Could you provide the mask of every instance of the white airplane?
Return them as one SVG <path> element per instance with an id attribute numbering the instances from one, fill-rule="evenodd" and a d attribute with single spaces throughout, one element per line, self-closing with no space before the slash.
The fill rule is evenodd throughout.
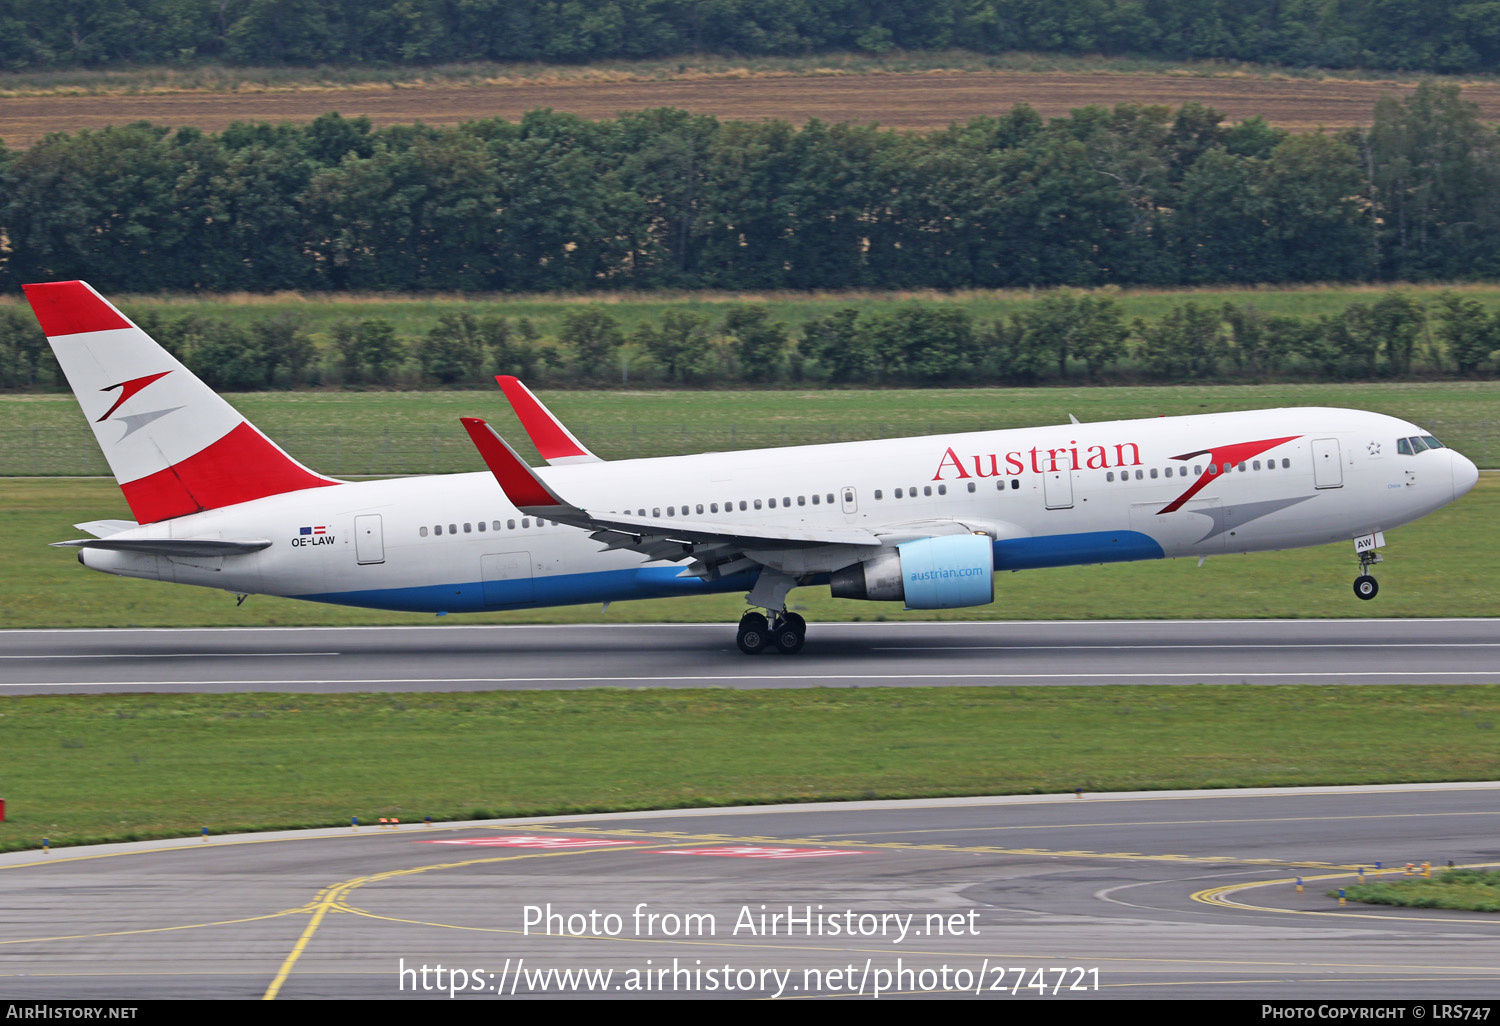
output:
<path id="1" fill-rule="evenodd" d="M 745 653 L 801 650 L 807 624 L 785 604 L 793 587 L 827 585 L 835 597 L 903 602 L 913 610 L 990 604 L 996 571 L 1280 549 L 1353 540 L 1360 567 L 1353 589 L 1360 599 L 1373 599 L 1384 534 L 1465 495 L 1477 481 L 1476 465 L 1412 423 L 1365 411 L 1299 408 L 1016 429 L 607 462 L 590 453 L 517 379 L 497 379 L 548 467 L 534 470 L 482 419 L 462 420 L 490 472 L 346 483 L 316 473 L 291 458 L 83 281 L 25 285 L 26 293 L 136 519 L 74 525 L 94 537 L 63 542 L 86 567 L 114 574 L 373 608 L 441 613 L 494 611 L 713 592 L 749 591 L 736 642 Z"/>

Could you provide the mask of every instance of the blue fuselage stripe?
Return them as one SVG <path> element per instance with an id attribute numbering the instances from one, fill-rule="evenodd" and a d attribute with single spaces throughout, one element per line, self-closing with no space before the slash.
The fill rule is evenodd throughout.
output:
<path id="1" fill-rule="evenodd" d="M 752 589 L 758 572 L 748 571 L 710 582 L 679 576 L 680 568 L 674 565 L 556 575 L 504 581 L 471 581 L 446 584 L 297 595 L 300 599 L 381 609 L 418 612 L 480 612 L 740 591 Z M 1162 547 L 1143 533 L 1128 531 L 1096 532 L 1001 540 L 994 543 L 994 570 L 1002 571 L 1163 558 Z M 827 575 L 819 575 L 808 584 L 826 583 Z"/>

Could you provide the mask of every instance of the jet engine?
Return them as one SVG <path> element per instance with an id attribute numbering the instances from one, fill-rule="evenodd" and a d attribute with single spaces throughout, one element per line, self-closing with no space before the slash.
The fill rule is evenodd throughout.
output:
<path id="1" fill-rule="evenodd" d="M 904 600 L 909 609 L 936 609 L 983 605 L 993 601 L 993 551 L 991 538 L 983 533 L 923 538 L 898 545 L 894 550 L 834 572 L 830 577 L 830 590 L 833 597 L 882 601 Z"/>

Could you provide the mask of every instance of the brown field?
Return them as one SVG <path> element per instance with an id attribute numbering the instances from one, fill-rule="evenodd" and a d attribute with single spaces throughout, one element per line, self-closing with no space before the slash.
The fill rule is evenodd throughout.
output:
<path id="1" fill-rule="evenodd" d="M 739 120 L 779 118 L 798 123 L 814 117 L 827 121 L 874 122 L 897 129 L 931 129 L 978 115 L 1003 113 L 1015 103 L 1029 103 L 1045 116 L 1060 116 L 1081 105 L 1135 102 L 1179 106 L 1191 100 L 1215 108 L 1232 121 L 1257 115 L 1295 132 L 1369 124 L 1375 100 L 1384 93 L 1408 93 L 1415 83 L 1331 79 L 1317 80 L 1225 75 L 979 71 L 933 71 L 903 74 L 696 77 L 684 80 L 607 82 L 563 81 L 460 85 L 409 85 L 297 91 L 156 93 L 141 95 L 37 95 L 0 98 L 0 138 L 11 148 L 26 147 L 46 133 L 141 121 L 218 131 L 234 121 L 304 122 L 333 109 L 347 116 L 365 115 L 378 125 L 417 122 L 444 126 L 493 115 L 513 120 L 529 109 L 546 107 L 601 119 L 629 110 L 667 106 Z M 1465 83 L 1464 96 L 1478 105 L 1486 122 L 1500 122 L 1500 82 Z"/>

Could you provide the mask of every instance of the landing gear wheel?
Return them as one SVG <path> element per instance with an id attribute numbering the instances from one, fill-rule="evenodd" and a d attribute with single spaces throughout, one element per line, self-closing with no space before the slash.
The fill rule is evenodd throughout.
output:
<path id="1" fill-rule="evenodd" d="M 1379 589 L 1378 583 L 1373 576 L 1361 574 L 1353 583 L 1354 594 L 1361 600 L 1369 600 L 1375 598 Z"/>
<path id="2" fill-rule="evenodd" d="M 784 654 L 791 655 L 798 653 L 805 643 L 806 627 L 805 621 L 795 614 L 788 614 L 774 633 L 774 642 L 778 650 Z"/>
<path id="3" fill-rule="evenodd" d="M 756 613 L 748 613 L 741 619 L 738 629 L 736 642 L 740 650 L 747 655 L 754 655 L 763 652 L 772 640 L 767 621 L 763 615 Z"/>

